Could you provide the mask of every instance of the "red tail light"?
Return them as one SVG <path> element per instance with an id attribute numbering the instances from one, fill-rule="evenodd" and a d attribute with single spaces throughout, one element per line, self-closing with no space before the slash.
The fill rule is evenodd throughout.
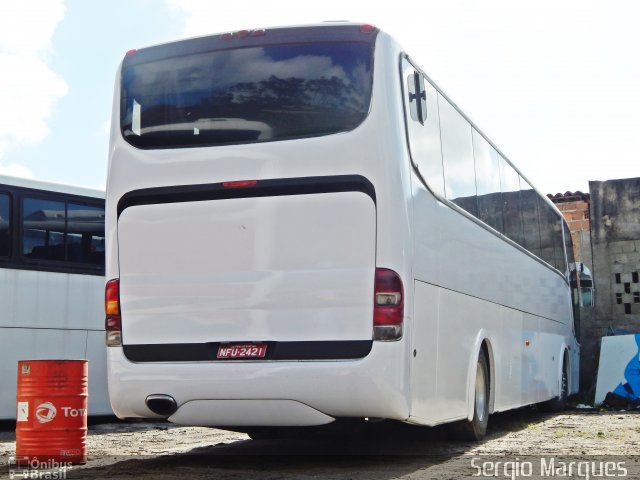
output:
<path id="1" fill-rule="evenodd" d="M 392 270 L 381 268 L 377 268 L 375 274 L 374 299 L 374 340 L 396 340 L 402 337 L 402 327 L 404 311 L 404 304 L 403 285 L 400 276 Z"/>
<path id="2" fill-rule="evenodd" d="M 371 33 L 375 30 L 375 26 L 374 26 L 370 24 L 364 24 L 360 26 L 360 29 L 361 33 L 367 33 L 365 34 Z"/>
<path id="3" fill-rule="evenodd" d="M 119 279 L 112 279 L 107 282 L 105 289 L 105 311 L 106 317 L 105 321 L 106 339 L 107 346 L 118 346 L 122 345 L 121 334 L 122 329 L 121 324 L 120 302 L 119 291 Z"/>
<path id="4" fill-rule="evenodd" d="M 258 183 L 257 182 L 256 180 L 245 180 L 241 181 L 233 181 L 223 182 L 223 187 L 226 188 L 241 188 L 254 186 Z"/>

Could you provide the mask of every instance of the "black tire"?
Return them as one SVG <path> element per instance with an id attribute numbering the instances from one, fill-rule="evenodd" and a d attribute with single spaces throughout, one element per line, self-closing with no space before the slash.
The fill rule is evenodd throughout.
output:
<path id="1" fill-rule="evenodd" d="M 484 350 L 481 350 L 478 359 L 476 374 L 476 387 L 474 397 L 474 413 L 472 421 L 464 420 L 452 423 L 448 427 L 450 437 L 456 440 L 473 441 L 478 441 L 483 439 L 487 430 L 489 414 L 490 388 L 490 380 L 488 362 Z"/>
<path id="2" fill-rule="evenodd" d="M 566 359 L 563 362 L 560 395 L 554 398 L 540 404 L 539 405 L 540 410 L 547 412 L 560 412 L 565 410 L 567 405 L 568 391 L 568 365 Z"/>

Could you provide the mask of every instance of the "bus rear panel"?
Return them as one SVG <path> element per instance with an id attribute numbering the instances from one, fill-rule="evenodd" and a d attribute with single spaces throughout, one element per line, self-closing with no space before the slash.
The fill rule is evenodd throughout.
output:
<path id="1" fill-rule="evenodd" d="M 280 29 L 210 37 L 136 51 L 125 58 L 117 81 L 109 181 L 109 234 L 110 252 L 107 295 L 113 301 L 107 322 L 110 363 L 110 393 L 115 412 L 122 417 L 166 416 L 175 423 L 234 427 L 326 424 L 339 417 L 380 417 L 404 420 L 409 416 L 404 332 L 404 291 L 399 272 L 405 268 L 403 262 L 379 263 L 380 245 L 398 240 L 378 238 L 379 223 L 399 223 L 391 209 L 402 208 L 402 199 L 386 200 L 403 179 L 376 137 L 373 98 L 375 74 L 377 31 L 350 26 Z"/>

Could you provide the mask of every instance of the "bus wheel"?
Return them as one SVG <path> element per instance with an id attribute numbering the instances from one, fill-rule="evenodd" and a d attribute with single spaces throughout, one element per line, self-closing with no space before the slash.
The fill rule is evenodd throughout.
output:
<path id="1" fill-rule="evenodd" d="M 486 433 L 489 415 L 490 384 L 489 371 L 487 359 L 484 350 L 480 350 L 476 371 L 473 419 L 470 421 L 466 420 L 455 422 L 449 425 L 449 433 L 451 437 L 457 440 L 463 440 L 478 441 L 483 439 Z"/>
<path id="2" fill-rule="evenodd" d="M 565 357 L 563 364 L 561 382 L 560 394 L 556 397 L 540 404 L 539 405 L 540 410 L 547 412 L 557 412 L 564 411 L 566 408 L 568 393 L 569 382 L 568 373 L 568 365 Z"/>

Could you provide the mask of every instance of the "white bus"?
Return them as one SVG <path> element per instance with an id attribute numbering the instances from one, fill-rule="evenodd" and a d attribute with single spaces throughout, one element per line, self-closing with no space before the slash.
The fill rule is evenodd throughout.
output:
<path id="1" fill-rule="evenodd" d="M 214 426 L 261 434 L 284 427 L 322 425 L 341 419 L 390 419 L 421 425 L 452 424 L 461 437 L 482 438 L 490 413 L 543 402 L 558 406 L 577 388 L 578 355 L 568 274 L 570 236 L 560 214 L 425 75 L 390 36 L 369 25 L 331 24 L 314 26 L 242 31 L 186 40 L 129 52 L 122 62 L 116 80 L 107 193 L 106 317 L 109 389 L 112 407 L 119 417 L 163 417 L 176 424 Z"/>
<path id="2" fill-rule="evenodd" d="M 25 179 L 0 176 L 0 303 L 2 310 L 0 317 L 0 376 L 3 386 L 0 390 L 0 419 L 16 419 L 16 403 L 17 361 L 33 359 L 89 359 L 89 400 L 88 409 L 90 415 L 112 415 L 107 392 L 105 336 L 102 310 L 104 282 L 104 192 Z"/>

